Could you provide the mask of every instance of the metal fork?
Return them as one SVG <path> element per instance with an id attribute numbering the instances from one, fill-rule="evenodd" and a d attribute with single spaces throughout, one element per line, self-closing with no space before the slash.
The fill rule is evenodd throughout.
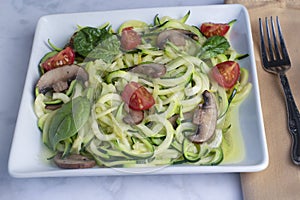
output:
<path id="1" fill-rule="evenodd" d="M 285 74 L 286 71 L 291 68 L 291 64 L 285 43 L 283 37 L 279 20 L 277 15 L 276 20 L 277 30 L 272 17 L 271 16 L 269 21 L 267 17 L 265 19 L 265 28 L 264 30 L 262 19 L 259 18 L 261 53 L 263 67 L 266 71 L 277 74 L 280 78 L 283 89 L 285 96 L 287 109 L 288 119 L 288 128 L 293 140 L 291 150 L 291 155 L 292 159 L 295 164 L 300 165 L 300 115 L 293 97 L 289 84 L 288 80 Z M 265 29 L 266 36 L 263 34 Z"/>

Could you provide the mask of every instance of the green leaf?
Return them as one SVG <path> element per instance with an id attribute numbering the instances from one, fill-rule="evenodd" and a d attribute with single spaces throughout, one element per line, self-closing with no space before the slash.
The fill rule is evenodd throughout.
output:
<path id="1" fill-rule="evenodd" d="M 89 58 L 97 59 L 101 59 L 105 62 L 107 63 L 111 63 L 115 57 L 116 56 L 120 53 L 120 42 L 116 35 L 111 35 L 111 36 L 101 41 L 87 56 Z"/>
<path id="2" fill-rule="evenodd" d="M 229 42 L 228 41 L 225 37 L 221 36 L 212 36 L 205 41 L 202 47 L 202 52 L 201 50 L 200 58 L 204 59 L 208 59 L 216 56 L 219 54 L 223 54 L 230 46 Z"/>
<path id="3" fill-rule="evenodd" d="M 75 135 L 78 131 L 86 122 L 87 121 L 90 114 L 90 103 L 88 99 L 80 96 L 65 104 L 55 113 L 52 119 L 49 127 L 49 131 L 48 135 L 50 144 L 52 149 L 55 151 L 56 147 L 58 143 Z"/>
<path id="4" fill-rule="evenodd" d="M 80 29 L 73 37 L 73 42 L 74 50 L 79 54 L 84 57 L 95 59 L 102 59 L 106 62 L 111 63 L 115 56 L 119 54 L 120 50 L 120 42 L 118 38 L 114 34 L 110 33 L 106 26 L 102 28 L 87 27 Z"/>
<path id="5" fill-rule="evenodd" d="M 79 54 L 85 57 L 97 46 L 99 42 L 102 37 L 102 35 L 105 35 L 104 30 L 92 27 L 86 27 L 81 29 L 74 35 L 73 40 L 73 42 L 74 50 Z"/>

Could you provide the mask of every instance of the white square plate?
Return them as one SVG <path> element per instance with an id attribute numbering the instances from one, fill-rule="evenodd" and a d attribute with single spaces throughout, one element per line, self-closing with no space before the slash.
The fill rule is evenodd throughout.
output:
<path id="1" fill-rule="evenodd" d="M 31 177 L 86 176 L 115 175 L 142 174 L 151 171 L 151 174 L 174 174 L 197 173 L 249 172 L 259 171 L 265 169 L 268 164 L 268 158 L 266 141 L 262 116 L 256 68 L 255 63 L 252 38 L 249 17 L 246 9 L 240 5 L 213 5 L 211 6 L 199 6 L 137 9 L 131 10 L 123 10 L 99 12 L 81 13 L 50 15 L 41 17 L 37 25 L 31 56 L 16 126 L 10 155 L 8 168 L 11 175 L 15 177 Z M 77 25 L 88 26 L 98 26 L 106 22 L 110 22 L 115 30 L 123 21 L 131 19 L 138 19 L 151 23 L 156 13 L 160 16 L 170 16 L 174 18 L 180 18 L 189 10 L 192 12 L 187 24 L 200 24 L 203 22 L 214 22 L 225 23 L 237 18 L 237 21 L 232 28 L 230 41 L 234 48 L 239 52 L 248 53 L 250 56 L 242 60 L 241 64 L 250 71 L 250 80 L 253 85 L 251 93 L 247 99 L 242 103 L 239 110 L 240 116 L 238 123 L 242 132 L 242 137 L 245 154 L 244 158 L 240 161 L 232 163 L 222 163 L 217 166 L 187 166 L 179 165 L 153 169 L 126 169 L 126 173 L 123 169 L 102 168 L 98 168 L 67 170 L 60 169 L 48 162 L 43 154 L 44 145 L 42 143 L 40 130 L 38 129 L 36 117 L 33 110 L 34 94 L 34 87 L 39 77 L 38 64 L 41 58 L 49 50 L 46 44 L 49 38 L 58 46 L 63 46 L 67 41 L 75 30 Z"/>

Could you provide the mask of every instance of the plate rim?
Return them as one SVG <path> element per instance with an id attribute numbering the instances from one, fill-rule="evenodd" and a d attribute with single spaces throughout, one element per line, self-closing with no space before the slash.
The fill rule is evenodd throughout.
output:
<path id="1" fill-rule="evenodd" d="M 258 104 L 257 113 L 259 118 L 260 138 L 262 145 L 262 160 L 255 164 L 242 166 L 240 165 L 229 165 L 207 166 L 180 166 L 175 168 L 181 168 L 181 171 L 176 171 L 174 166 L 168 167 L 154 173 L 155 174 L 180 174 L 203 173 L 218 173 L 247 172 L 257 172 L 266 169 L 269 163 L 269 157 L 268 155 L 266 138 L 259 91 L 259 87 L 255 62 L 251 28 L 249 16 L 247 9 L 243 5 L 237 4 L 223 4 L 219 5 L 210 5 L 188 6 L 165 7 L 153 8 L 139 8 L 129 9 L 111 10 L 87 12 L 83 12 L 65 13 L 45 15 L 40 17 L 36 26 L 30 58 L 24 86 L 14 133 L 9 156 L 8 165 L 8 171 L 11 176 L 18 178 L 41 177 L 51 177 L 74 176 L 91 176 L 98 175 L 96 176 L 117 175 L 145 175 L 145 173 L 117 173 L 109 168 L 80 169 L 80 173 L 75 173 L 79 170 L 64 170 L 60 169 L 56 170 L 36 171 L 24 171 L 16 169 L 15 165 L 16 151 L 16 144 L 20 124 L 22 119 L 20 114 L 25 105 L 25 101 L 23 101 L 27 92 L 29 82 L 30 74 L 29 75 L 30 67 L 34 61 L 34 57 L 33 55 L 38 38 L 38 34 L 42 21 L 49 18 L 58 17 L 64 17 L 77 15 L 104 14 L 110 12 L 127 12 L 148 10 L 149 11 L 154 11 L 158 9 L 179 9 L 194 10 L 200 8 L 211 7 L 209 8 L 215 7 L 234 8 L 238 9 L 245 14 L 248 31 L 248 39 L 251 43 L 250 50 L 253 55 L 250 57 L 253 69 L 255 73 L 253 78 L 255 89 L 255 97 Z M 194 168 L 192 172 L 190 167 Z M 29 88 L 33 88 L 29 84 Z"/>

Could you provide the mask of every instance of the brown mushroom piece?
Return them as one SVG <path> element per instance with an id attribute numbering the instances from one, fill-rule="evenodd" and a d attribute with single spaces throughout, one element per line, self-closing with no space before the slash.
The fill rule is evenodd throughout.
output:
<path id="1" fill-rule="evenodd" d="M 131 67 L 129 71 L 135 73 L 142 74 L 150 77 L 151 78 L 158 78 L 164 76 L 166 72 L 166 68 L 164 64 L 154 63 L 148 62 L 150 63 L 144 63 Z"/>
<path id="2" fill-rule="evenodd" d="M 76 169 L 91 168 L 95 166 L 96 164 L 95 160 L 92 160 L 85 156 L 78 154 L 71 154 L 67 156 L 64 158 L 62 158 L 62 153 L 58 153 L 53 159 L 55 164 L 59 167 L 65 169 Z"/>
<path id="3" fill-rule="evenodd" d="M 136 125 L 142 122 L 144 118 L 144 112 L 141 110 L 136 110 L 129 108 L 129 107 L 126 103 L 124 106 L 124 110 L 128 114 L 123 117 L 123 122 L 130 125 Z"/>
<path id="4" fill-rule="evenodd" d="M 197 128 L 195 134 L 188 136 L 189 140 L 193 142 L 194 143 L 202 143 L 208 141 L 213 135 L 215 131 L 217 122 L 217 107 L 215 99 L 213 95 L 213 94 L 206 90 L 203 93 L 204 103 L 197 108 L 194 112 L 193 119 L 193 123 L 197 125 Z"/>
<path id="5" fill-rule="evenodd" d="M 194 33 L 193 32 L 181 29 L 167 29 L 169 30 L 165 30 L 160 33 L 159 34 L 156 41 L 158 48 L 163 49 L 166 42 L 169 41 L 173 43 L 174 45 L 179 46 L 185 46 L 186 44 L 186 40 L 191 38 L 195 40 L 198 40 L 198 36 Z"/>
<path id="6" fill-rule="evenodd" d="M 46 105 L 45 108 L 49 110 L 54 110 L 58 109 L 63 105 L 61 104 L 49 104 L 51 105 Z"/>
<path id="7" fill-rule="evenodd" d="M 143 111 L 139 111 L 135 110 L 129 108 L 128 115 L 126 115 L 123 119 L 124 122 L 130 125 L 134 125 L 138 124 L 142 122 L 144 118 L 144 113 Z"/>
<path id="8" fill-rule="evenodd" d="M 56 68 L 46 72 L 46 73 L 42 75 L 38 81 L 36 86 L 39 92 L 44 94 L 51 90 L 55 91 L 56 92 L 61 92 L 65 90 L 69 87 L 68 83 L 75 79 L 77 79 L 83 81 L 86 86 L 88 79 L 88 74 L 85 69 L 77 65 L 73 64 L 74 65 L 64 65 L 66 66 Z"/>

